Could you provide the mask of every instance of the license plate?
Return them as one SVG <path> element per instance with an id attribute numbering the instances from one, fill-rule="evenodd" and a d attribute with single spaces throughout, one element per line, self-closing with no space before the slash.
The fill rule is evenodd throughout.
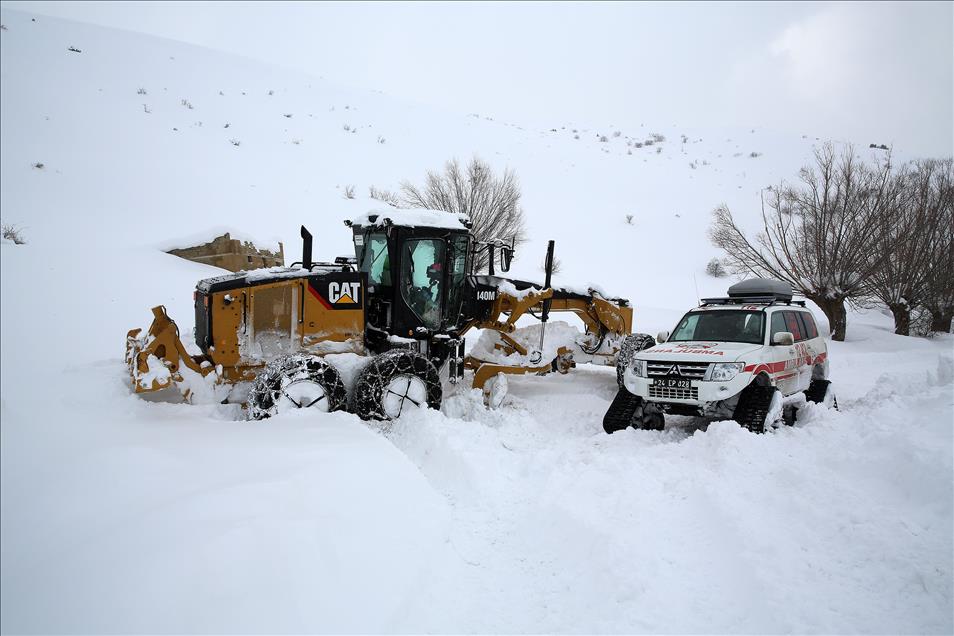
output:
<path id="1" fill-rule="evenodd" d="M 670 378 L 654 378 L 654 385 L 669 388 L 690 389 L 690 379 L 678 378 Z"/>

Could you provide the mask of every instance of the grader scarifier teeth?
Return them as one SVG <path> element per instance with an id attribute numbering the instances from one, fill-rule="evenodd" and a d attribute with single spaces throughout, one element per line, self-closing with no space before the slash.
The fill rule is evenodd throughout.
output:
<path id="1" fill-rule="evenodd" d="M 157 391 L 168 387 L 174 383 L 183 382 L 180 370 L 183 365 L 203 376 L 212 371 L 211 365 L 203 368 L 188 354 L 180 340 L 177 326 L 167 315 L 165 307 L 160 305 L 152 309 L 154 319 L 146 335 L 140 337 L 141 329 L 130 330 L 127 334 L 125 359 L 131 375 L 136 393 Z"/>

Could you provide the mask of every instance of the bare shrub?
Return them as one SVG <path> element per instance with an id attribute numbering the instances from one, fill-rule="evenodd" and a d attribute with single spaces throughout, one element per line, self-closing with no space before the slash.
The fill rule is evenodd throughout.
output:
<path id="1" fill-rule="evenodd" d="M 401 204 L 406 207 L 440 210 L 468 215 L 473 223 L 472 233 L 478 241 L 511 240 L 518 246 L 525 241 L 524 217 L 520 202 L 521 195 L 519 181 L 514 172 L 507 168 L 500 176 L 495 175 L 490 165 L 474 156 L 463 170 L 456 158 L 447 162 L 443 172 L 428 172 L 423 186 L 419 187 L 407 181 L 401 183 Z M 488 266 L 488 258 L 485 251 L 475 256 L 474 271 L 482 271 Z"/>
<path id="2" fill-rule="evenodd" d="M 608 137 L 604 135 L 600 135 L 602 136 L 599 136 L 599 140 L 601 143 L 605 143 L 609 141 Z"/>
<path id="3" fill-rule="evenodd" d="M 377 143 L 382 145 L 386 143 L 386 141 L 385 137 L 379 135 L 377 138 Z"/>
<path id="4" fill-rule="evenodd" d="M 352 127 L 348 124 L 344 124 L 343 126 L 343 130 L 347 132 L 352 132 Z"/>
<path id="5" fill-rule="evenodd" d="M 554 257 L 552 264 L 551 274 L 556 274 L 562 271 L 562 263 L 559 258 Z M 541 272 L 546 273 L 546 257 L 544 257 L 539 266 Z"/>
<path id="6" fill-rule="evenodd" d="M 661 143 L 666 141 L 666 137 L 662 134 L 658 133 L 651 133 L 650 136 L 654 143 Z"/>
<path id="7" fill-rule="evenodd" d="M 633 224 L 634 216 L 633 214 L 626 214 L 625 217 L 626 223 L 631 225 Z"/>
<path id="8" fill-rule="evenodd" d="M 241 141 L 233 138 L 229 140 L 229 144 L 230 142 L 233 146 L 238 147 L 241 145 Z"/>
<path id="9" fill-rule="evenodd" d="M 369 186 L 369 194 L 370 198 L 381 201 L 393 207 L 401 207 L 401 202 L 400 197 L 396 194 L 390 191 L 378 188 L 373 185 Z"/>
<path id="10" fill-rule="evenodd" d="M 151 114 L 152 111 L 149 109 L 147 104 L 143 104 L 144 113 L 147 114 Z"/>
<path id="11" fill-rule="evenodd" d="M 621 131 L 614 131 L 612 135 L 614 138 L 618 138 L 622 135 Z"/>
<path id="12" fill-rule="evenodd" d="M 37 162 L 31 165 L 35 169 L 42 170 L 45 168 L 45 164 L 41 162 Z"/>
<path id="13" fill-rule="evenodd" d="M 727 277 L 728 273 L 723 265 L 721 260 L 717 258 L 713 258 L 708 263 L 706 267 L 706 273 L 711 276 L 717 278 L 722 278 Z"/>
<path id="14" fill-rule="evenodd" d="M 18 245 L 24 245 L 26 242 L 22 234 L 22 228 L 11 224 L 2 224 L 0 227 L 0 235 L 4 239 L 9 240 Z"/>
<path id="15" fill-rule="evenodd" d="M 752 158 L 757 158 L 763 155 L 762 154 L 761 152 L 753 151 L 749 153 L 749 157 Z"/>
<path id="16" fill-rule="evenodd" d="M 291 113 L 286 113 L 283 115 L 285 118 L 289 118 L 289 119 L 293 117 L 293 114 Z"/>
<path id="17" fill-rule="evenodd" d="M 350 184 L 345 186 L 343 194 L 344 198 L 349 199 L 355 199 L 355 186 Z"/>
<path id="18" fill-rule="evenodd" d="M 147 95 L 147 91 L 144 87 L 140 87 L 137 91 L 137 94 L 142 95 Z"/>

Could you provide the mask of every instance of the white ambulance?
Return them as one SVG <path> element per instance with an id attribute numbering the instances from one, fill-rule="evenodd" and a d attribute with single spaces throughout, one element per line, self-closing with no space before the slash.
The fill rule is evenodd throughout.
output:
<path id="1" fill-rule="evenodd" d="M 794 417 L 794 409 L 806 400 L 836 406 L 828 375 L 827 345 L 804 301 L 794 300 L 790 284 L 766 279 L 752 279 L 730 286 L 727 297 L 704 299 L 699 306 L 685 314 L 672 331 L 659 333 L 655 346 L 625 351 L 620 356 L 618 374 L 622 386 L 604 419 L 604 429 L 609 433 L 628 427 L 663 430 L 666 413 L 723 419 L 734 419 L 749 430 L 761 432 L 783 420 L 783 416 Z M 633 335 L 634 342 L 650 344 L 645 336 Z"/>

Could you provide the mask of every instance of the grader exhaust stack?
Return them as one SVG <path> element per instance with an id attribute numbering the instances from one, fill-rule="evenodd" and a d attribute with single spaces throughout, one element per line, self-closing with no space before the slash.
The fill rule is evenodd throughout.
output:
<path id="1" fill-rule="evenodd" d="M 542 302 L 541 323 L 541 330 L 538 350 L 533 352 L 531 359 L 532 363 L 537 364 L 541 361 L 545 340 L 546 325 L 552 301 L 550 297 Z M 554 241 L 549 239 L 545 263 L 545 277 L 544 288 L 548 290 L 551 286 L 551 280 L 553 267 Z"/>

